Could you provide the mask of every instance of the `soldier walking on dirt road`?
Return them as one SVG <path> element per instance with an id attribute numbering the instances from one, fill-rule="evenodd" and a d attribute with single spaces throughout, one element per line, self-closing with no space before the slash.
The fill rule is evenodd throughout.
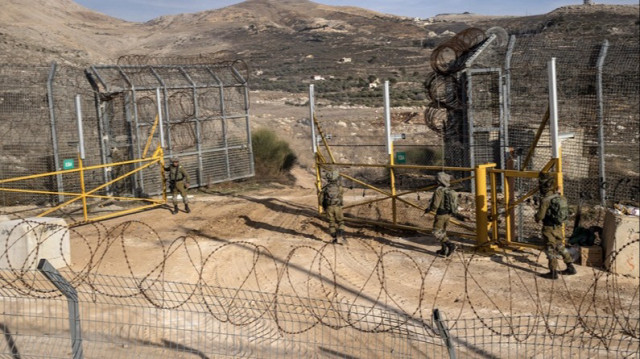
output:
<path id="1" fill-rule="evenodd" d="M 342 237 L 343 242 L 346 242 L 346 238 L 344 232 L 344 219 L 342 207 L 343 203 L 343 189 L 339 182 L 339 173 L 336 169 L 326 174 L 327 183 L 320 192 L 319 196 L 320 196 L 319 200 L 325 213 L 326 213 L 329 221 L 329 231 L 332 237 L 332 243 L 338 243 L 338 236 Z"/>
<path id="2" fill-rule="evenodd" d="M 448 257 L 456 250 L 456 245 L 450 242 L 446 232 L 447 226 L 451 216 L 458 212 L 457 192 L 450 187 L 450 176 L 444 172 L 439 172 L 436 177 L 438 186 L 434 193 L 429 206 L 425 212 L 435 212 L 433 227 L 433 234 L 439 241 L 441 245 L 441 249 L 435 252 L 436 254 Z"/>
<path id="3" fill-rule="evenodd" d="M 572 257 L 564 245 L 562 225 L 567 220 L 568 214 L 568 205 L 565 197 L 559 193 L 555 191 L 556 187 L 555 177 L 551 174 L 545 173 L 540 173 L 539 178 L 539 183 L 540 193 L 544 196 L 540 202 L 539 208 L 535 216 L 536 223 L 542 221 L 543 225 L 542 230 L 542 236 L 546 245 L 546 253 L 549 263 L 550 272 L 542 275 L 543 278 L 554 279 L 558 279 L 558 274 L 569 275 L 576 274 L 576 270 L 572 262 Z M 558 273 L 558 261 L 559 257 L 563 259 L 566 265 L 566 269 Z"/>

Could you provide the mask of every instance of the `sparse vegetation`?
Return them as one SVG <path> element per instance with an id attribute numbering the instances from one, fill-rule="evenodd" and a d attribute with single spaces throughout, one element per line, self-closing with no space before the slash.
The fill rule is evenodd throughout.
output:
<path id="1" fill-rule="evenodd" d="M 407 164 L 421 165 L 430 166 L 437 166 L 443 164 L 443 156 L 441 148 L 431 147 L 419 147 L 417 148 L 412 148 L 406 151 L 405 150 L 406 160 Z"/>
<path id="2" fill-rule="evenodd" d="M 268 129 L 258 129 L 252 133 L 252 143 L 254 155 L 256 178 L 275 180 L 285 180 L 290 170 L 297 161 L 297 157 L 291 149 L 289 145 L 286 141 L 279 139 L 275 132 Z"/>

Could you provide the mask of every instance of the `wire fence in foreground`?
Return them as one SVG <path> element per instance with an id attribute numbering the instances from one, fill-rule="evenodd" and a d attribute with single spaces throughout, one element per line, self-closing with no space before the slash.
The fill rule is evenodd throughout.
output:
<path id="1" fill-rule="evenodd" d="M 356 304 L 338 296 L 320 299 L 222 287 L 91 274 L 76 276 L 72 273 L 60 273 L 42 259 L 38 271 L 5 270 L 0 272 L 0 305 L 2 312 L 0 323 L 5 338 L 0 343 L 0 356 L 14 358 L 288 358 L 455 358 L 568 357 L 638 357 L 638 318 L 626 318 L 624 324 L 615 316 L 526 315 L 447 320 L 445 314 L 436 309 L 431 318 L 421 318 L 380 303 L 367 306 Z M 74 278 L 71 284 L 64 278 Z"/>

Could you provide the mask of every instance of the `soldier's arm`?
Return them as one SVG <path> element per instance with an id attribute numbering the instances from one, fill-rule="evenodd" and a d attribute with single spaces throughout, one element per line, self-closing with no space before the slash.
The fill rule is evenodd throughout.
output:
<path id="1" fill-rule="evenodd" d="M 326 210 L 325 205 L 324 196 L 325 198 L 325 187 L 322 187 L 318 194 L 318 202 L 321 207 Z"/>
<path id="2" fill-rule="evenodd" d="M 182 167 L 180 167 L 180 169 L 182 173 L 184 178 L 184 181 L 187 185 L 190 181 L 190 179 L 188 174 L 186 170 Z"/>
<path id="3" fill-rule="evenodd" d="M 452 214 L 457 215 L 458 213 L 458 205 L 456 205 L 455 208 L 452 209 Z M 456 197 L 457 199 L 458 195 L 458 194 L 456 190 L 451 189 L 451 195 Z M 455 202 L 458 203 L 458 201 Z"/>
<path id="4" fill-rule="evenodd" d="M 535 215 L 535 221 L 538 222 L 544 219 L 546 213 L 549 206 L 549 202 L 550 201 L 545 198 L 544 197 L 541 201 L 540 205 L 536 214 Z"/>
<path id="5" fill-rule="evenodd" d="M 442 200 L 442 191 L 438 189 L 437 188 L 435 192 L 434 190 L 434 195 L 433 195 L 429 209 L 431 211 L 436 211 L 440 206 L 440 204 Z"/>

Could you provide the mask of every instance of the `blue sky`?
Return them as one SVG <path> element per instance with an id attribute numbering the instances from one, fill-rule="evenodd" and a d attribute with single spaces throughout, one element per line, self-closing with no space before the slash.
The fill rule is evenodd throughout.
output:
<path id="1" fill-rule="evenodd" d="M 355 6 L 390 14 L 425 18 L 444 13 L 457 13 L 468 12 L 486 15 L 512 15 L 521 16 L 543 14 L 562 6 L 583 4 L 584 0 L 443 0 L 317 0 L 313 2 L 329 5 L 344 6 Z M 130 21 L 147 21 L 162 15 L 172 15 L 182 13 L 189 13 L 220 8 L 242 2 L 238 0 L 74 0 L 79 4 L 91 9 L 111 16 Z M 597 4 L 633 4 L 637 5 L 639 0 L 592 0 Z"/>

